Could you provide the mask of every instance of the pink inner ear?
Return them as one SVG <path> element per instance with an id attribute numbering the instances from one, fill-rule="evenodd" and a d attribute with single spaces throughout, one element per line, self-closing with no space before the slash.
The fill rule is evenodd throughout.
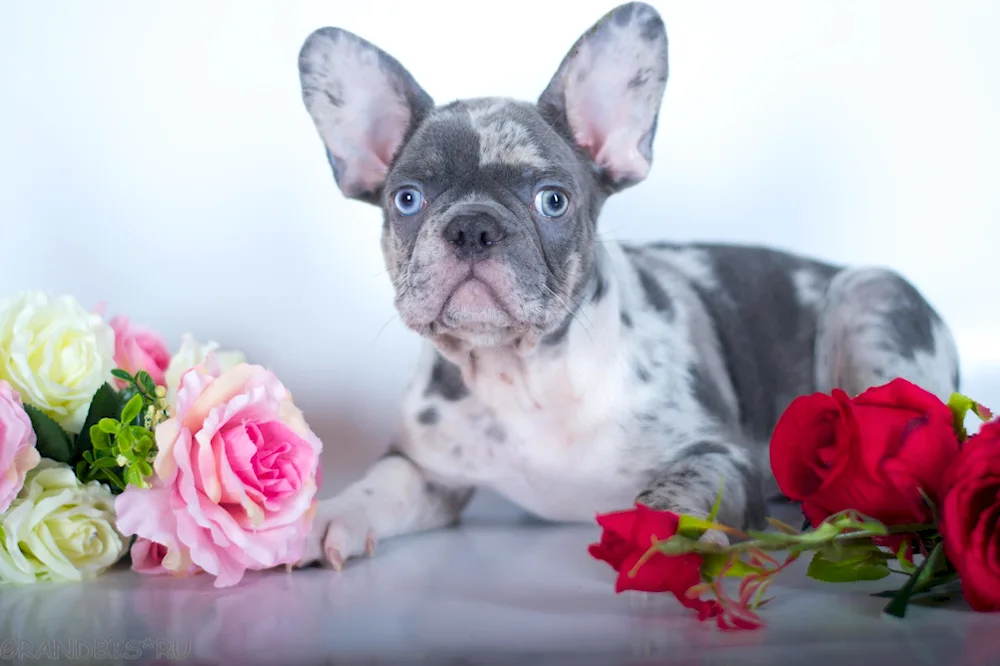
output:
<path id="1" fill-rule="evenodd" d="M 639 152 L 638 145 L 651 123 L 636 105 L 636 101 L 626 92 L 616 95 L 610 92 L 594 93 L 591 89 L 603 87 L 585 79 L 576 85 L 566 84 L 566 106 L 567 118 L 577 144 L 586 151 L 598 166 L 607 170 L 615 181 L 636 181 L 645 178 L 650 168 L 649 161 Z M 606 90 L 615 90 L 613 85 Z"/>
<path id="2" fill-rule="evenodd" d="M 328 145 L 332 154 L 342 160 L 347 168 L 340 185 L 345 192 L 355 194 L 376 191 L 385 180 L 390 164 L 401 144 L 410 119 L 410 112 L 403 102 L 389 91 L 376 89 L 369 94 L 368 99 L 358 101 L 343 113 L 336 135 L 339 139 L 335 145 Z"/>
<path id="3" fill-rule="evenodd" d="M 376 48 L 352 36 L 342 33 L 320 33 L 313 36 L 303 48 L 303 58 L 309 66 L 302 67 L 302 82 L 307 107 L 334 162 L 339 187 L 347 196 L 357 196 L 377 191 L 383 184 L 392 160 L 400 146 L 411 119 L 411 111 L 398 75 L 385 66 Z"/>
<path id="4" fill-rule="evenodd" d="M 374 131 L 373 144 L 373 150 L 387 170 L 401 145 L 410 121 L 410 111 L 404 107 L 395 106 L 381 118 Z"/>
<path id="5" fill-rule="evenodd" d="M 616 183 L 636 182 L 648 175 L 650 160 L 640 145 L 650 133 L 659 110 L 666 82 L 667 66 L 665 39 L 651 39 L 639 30 L 652 18 L 650 12 L 640 9 L 625 26 L 613 21 L 601 25 L 597 33 L 584 38 L 558 75 L 562 88 L 563 102 L 567 120 L 576 142 Z"/>
<path id="6" fill-rule="evenodd" d="M 603 143 L 603 137 L 599 130 L 600 125 L 597 120 L 599 114 L 594 110 L 583 110 L 580 103 L 571 103 L 569 94 L 567 92 L 567 104 L 566 111 L 569 124 L 573 131 L 574 138 L 578 146 L 584 149 L 594 159 L 599 152 Z"/>
<path id="7" fill-rule="evenodd" d="M 595 162 L 600 166 L 611 171 L 617 181 L 638 181 L 644 179 L 648 174 L 651 165 L 647 158 L 641 154 L 638 148 L 642 135 L 632 127 L 624 127 L 609 135 L 605 140 L 595 158 Z"/>

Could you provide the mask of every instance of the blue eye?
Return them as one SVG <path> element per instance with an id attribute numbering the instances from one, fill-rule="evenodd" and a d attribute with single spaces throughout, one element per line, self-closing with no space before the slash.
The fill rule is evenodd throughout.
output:
<path id="1" fill-rule="evenodd" d="M 399 213 L 405 216 L 411 216 L 419 212 L 423 207 L 424 200 L 422 195 L 418 190 L 408 187 L 398 190 L 394 197 L 394 204 Z"/>
<path id="2" fill-rule="evenodd" d="M 542 189 L 536 195 L 534 201 L 534 206 L 538 213 L 545 217 L 552 218 L 557 218 L 562 216 L 567 210 L 569 201 L 567 195 L 559 189 Z"/>

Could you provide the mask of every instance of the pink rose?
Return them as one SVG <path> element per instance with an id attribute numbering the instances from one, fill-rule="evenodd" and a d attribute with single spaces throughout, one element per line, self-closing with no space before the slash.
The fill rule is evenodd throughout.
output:
<path id="1" fill-rule="evenodd" d="M 109 322 L 115 334 L 114 362 L 117 366 L 133 375 L 142 370 L 147 371 L 157 385 L 165 385 L 165 374 L 171 358 L 168 346 L 160 335 L 148 329 L 131 323 L 128 317 L 119 314 Z M 123 383 L 116 379 L 116 383 L 121 387 Z"/>
<path id="2" fill-rule="evenodd" d="M 239 582 L 247 570 L 259 570 L 299 561 L 313 518 L 321 442 L 310 430 L 286 389 L 271 372 L 259 366 L 240 364 L 223 373 L 199 365 L 182 375 L 172 416 L 154 430 L 158 449 L 151 488 L 128 487 L 116 500 L 118 526 L 123 535 L 133 534 L 163 547 L 155 552 L 140 550 L 141 568 L 155 569 L 158 565 L 177 575 L 192 571 L 192 566 L 216 576 L 215 586 L 226 587 Z M 158 552 L 164 556 L 155 564 Z"/>
<path id="3" fill-rule="evenodd" d="M 200 572 L 200 569 L 188 560 L 174 562 L 174 558 L 182 557 L 182 551 L 175 545 L 173 551 L 165 545 L 142 538 L 137 538 L 132 545 L 130 555 L 133 570 L 145 574 L 165 574 L 192 575 Z M 166 559 L 167 565 L 163 564 Z"/>
<path id="4" fill-rule="evenodd" d="M 0 515 L 6 511 L 23 486 L 26 473 L 38 465 L 40 456 L 36 448 L 36 436 L 19 394 L 4 380 L 0 380 Z"/>

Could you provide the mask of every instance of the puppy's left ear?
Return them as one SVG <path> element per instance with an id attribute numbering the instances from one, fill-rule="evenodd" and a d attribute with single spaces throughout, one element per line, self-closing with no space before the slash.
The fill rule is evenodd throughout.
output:
<path id="1" fill-rule="evenodd" d="M 668 73 L 667 37 L 663 21 L 656 10 L 645 3 L 635 2 L 619 6 L 607 14 L 579 39 L 565 58 L 538 103 L 541 114 L 589 157 L 610 189 L 616 191 L 637 183 L 646 178 L 652 162 L 652 146 Z"/>

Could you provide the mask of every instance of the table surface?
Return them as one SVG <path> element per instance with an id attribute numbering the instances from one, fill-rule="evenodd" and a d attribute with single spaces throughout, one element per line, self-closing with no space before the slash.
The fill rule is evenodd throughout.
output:
<path id="1" fill-rule="evenodd" d="M 480 504 L 461 527 L 385 541 L 373 558 L 354 561 L 340 573 L 324 569 L 251 573 L 236 587 L 215 590 L 211 578 L 172 579 L 116 570 L 90 583 L 0 587 L 0 662 L 45 663 L 60 650 L 64 660 L 130 663 L 271 664 L 290 665 L 315 663 L 610 664 L 842 664 L 975 665 L 1000 664 L 1000 616 L 972 613 L 959 598 L 936 607 L 913 607 L 904 621 L 881 616 L 884 600 L 867 595 L 898 581 L 837 585 L 819 583 L 804 576 L 804 561 L 785 571 L 771 589 L 774 600 L 760 612 L 769 625 L 760 631 L 723 633 L 711 623 L 701 623 L 667 596 L 613 593 L 613 571 L 588 556 L 585 547 L 600 534 L 594 525 L 561 526 L 538 523 L 505 506 Z"/>

